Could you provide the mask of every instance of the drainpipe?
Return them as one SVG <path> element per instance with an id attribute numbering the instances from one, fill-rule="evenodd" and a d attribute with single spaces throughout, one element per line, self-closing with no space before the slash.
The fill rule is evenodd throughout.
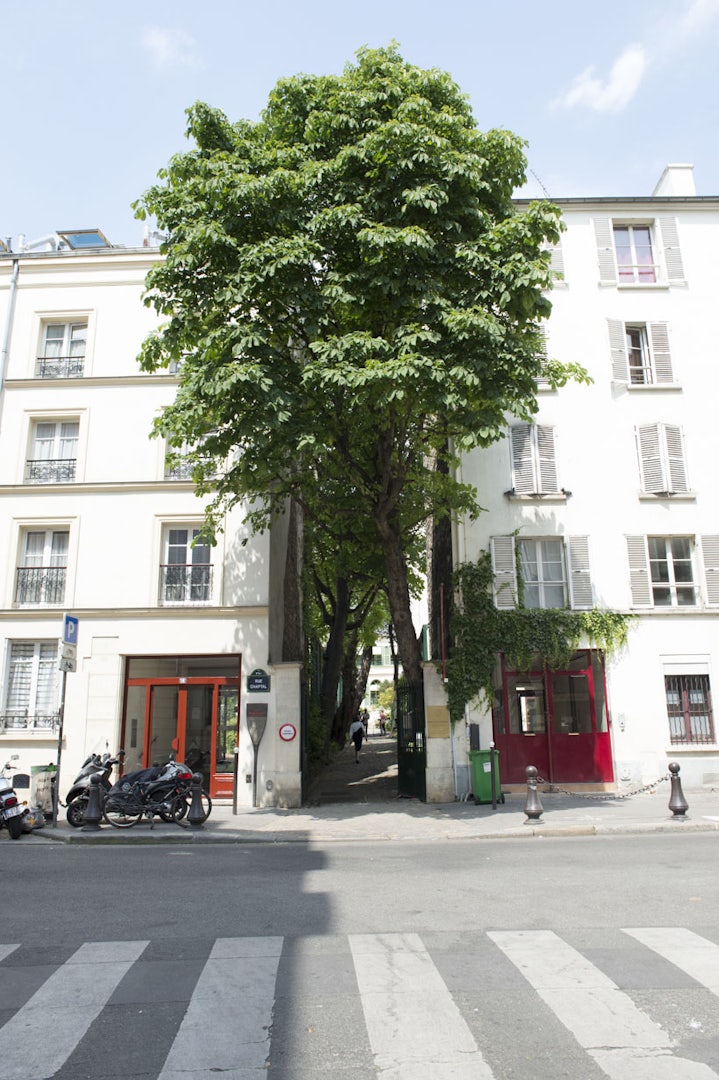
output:
<path id="1" fill-rule="evenodd" d="M 10 343 L 12 334 L 19 268 L 20 258 L 14 258 L 12 274 L 10 283 L 7 310 L 7 314 L 0 355 L 0 426 L 2 422 L 2 406 L 4 395 L 4 388 Z"/>

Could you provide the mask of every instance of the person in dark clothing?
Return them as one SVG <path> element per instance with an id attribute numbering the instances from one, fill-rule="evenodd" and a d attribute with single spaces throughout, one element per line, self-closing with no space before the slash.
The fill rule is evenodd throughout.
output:
<path id="1" fill-rule="evenodd" d="M 355 751 L 355 761 L 359 763 L 359 754 L 361 749 L 364 733 L 364 726 L 362 721 L 358 716 L 350 726 L 349 733 L 350 739 L 354 745 Z"/>

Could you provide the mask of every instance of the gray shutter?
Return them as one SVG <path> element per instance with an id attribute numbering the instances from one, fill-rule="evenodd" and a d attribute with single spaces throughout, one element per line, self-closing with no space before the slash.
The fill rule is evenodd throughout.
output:
<path id="1" fill-rule="evenodd" d="M 664 249 L 665 266 L 668 280 L 673 283 L 683 283 L 685 279 L 678 235 L 676 219 L 672 217 L 663 217 L 659 219 L 661 230 L 661 237 Z"/>
<path id="2" fill-rule="evenodd" d="M 668 477 L 669 481 L 668 490 L 678 493 L 683 493 L 689 491 L 682 431 L 678 425 L 663 425 L 664 437 L 667 457 Z"/>
<path id="3" fill-rule="evenodd" d="M 706 589 L 706 599 L 707 605 L 715 606 L 719 605 L 719 535 L 708 535 L 701 538 Z"/>
<path id="4" fill-rule="evenodd" d="M 632 607 L 653 607 L 648 554 L 645 536 L 626 536 L 630 576 L 630 582 L 632 602 Z"/>
<path id="5" fill-rule="evenodd" d="M 515 609 L 517 601 L 517 584 L 514 537 L 510 536 L 495 536 L 490 539 L 490 545 L 493 573 L 494 571 L 493 590 L 496 609 L 503 610 Z"/>
<path id="6" fill-rule="evenodd" d="M 535 493 L 536 489 L 534 474 L 532 446 L 532 424 L 519 424 L 510 427 L 510 437 L 512 464 L 512 485 L 516 493 L 521 494 Z"/>
<path id="7" fill-rule="evenodd" d="M 569 572 L 568 576 L 571 607 L 575 609 L 591 609 L 593 605 L 593 596 L 589 562 L 588 541 L 587 536 L 570 536 L 567 541 L 568 563 Z"/>
<path id="8" fill-rule="evenodd" d="M 613 380 L 626 383 L 628 379 L 628 364 L 625 323 L 617 320 L 607 319 Z"/>
<path id="9" fill-rule="evenodd" d="M 616 284 L 616 263 L 612 222 L 610 218 L 594 218 L 594 225 L 599 267 L 600 283 Z"/>
<path id="10" fill-rule="evenodd" d="M 536 425 L 535 428 L 539 469 L 539 478 L 538 491 L 544 493 L 557 492 L 558 488 L 554 428 L 546 425 Z"/>
<path id="11" fill-rule="evenodd" d="M 637 437 L 639 454 L 641 482 L 642 490 L 647 493 L 656 493 L 670 490 L 665 474 L 661 444 L 661 425 L 656 424 L 642 425 L 637 428 Z"/>
<path id="12" fill-rule="evenodd" d="M 654 372 L 657 383 L 674 383 L 674 378 L 672 368 L 667 327 L 667 323 L 649 323 L 649 333 Z"/>
<path id="13" fill-rule="evenodd" d="M 547 329 L 545 323 L 539 326 L 539 333 L 540 339 L 538 349 L 541 360 L 542 369 L 544 370 L 548 357 L 547 336 Z M 544 375 L 540 374 L 537 380 L 537 389 L 542 390 L 551 389 L 549 381 Z"/>

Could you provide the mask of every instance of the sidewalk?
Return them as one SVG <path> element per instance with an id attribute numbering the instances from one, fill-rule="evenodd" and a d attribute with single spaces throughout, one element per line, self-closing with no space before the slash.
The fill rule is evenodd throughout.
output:
<path id="1" fill-rule="evenodd" d="M 433 805 L 396 797 L 396 750 L 393 739 L 369 738 L 356 765 L 352 749 L 347 748 L 309 789 L 308 804 L 300 809 L 242 809 L 235 815 L 230 804 L 214 804 L 211 816 L 203 827 L 169 825 L 157 821 L 152 828 L 145 820 L 130 829 L 117 829 L 103 823 L 97 832 L 69 827 L 62 809 L 56 829 L 50 821 L 44 828 L 21 838 L 21 842 L 110 843 L 325 843 L 355 841 L 410 841 L 514 839 L 518 838 L 719 831 L 719 790 L 683 790 L 689 807 L 685 820 L 676 819 L 668 807 L 671 794 L 670 781 L 662 782 L 652 791 L 628 797 L 586 796 L 539 792 L 543 811 L 540 821 L 529 821 L 525 812 L 526 793 L 505 795 L 505 803 L 478 805 L 472 801 Z"/>

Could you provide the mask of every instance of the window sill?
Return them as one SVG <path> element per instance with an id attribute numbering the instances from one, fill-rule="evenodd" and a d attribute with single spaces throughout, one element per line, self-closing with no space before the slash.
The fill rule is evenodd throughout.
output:
<path id="1" fill-rule="evenodd" d="M 57 743 L 57 732 L 53 732 L 52 729 L 7 728 L 0 730 L 0 740 L 6 740 L 15 742 L 22 741 L 28 741 L 33 742 L 44 741 L 53 743 Z"/>
<path id="2" fill-rule="evenodd" d="M 633 383 L 626 381 L 621 381 L 620 385 L 624 386 L 628 392 L 656 392 L 681 391 L 682 387 L 680 383 L 673 382 L 669 383 Z"/>
<path id="3" fill-rule="evenodd" d="M 707 743 L 687 744 L 671 744 L 666 751 L 668 756 L 679 754 L 684 755 L 690 754 L 707 753 L 705 752 L 716 753 L 719 751 L 719 745 L 715 742 L 705 742 Z"/>
<path id="4" fill-rule="evenodd" d="M 566 503 L 572 492 L 566 491 L 552 492 L 518 493 L 513 489 L 503 492 L 510 502 L 525 502 L 534 503 L 538 502 L 559 504 Z"/>
<path id="5" fill-rule="evenodd" d="M 659 501 L 674 502 L 696 502 L 696 493 L 692 491 L 686 492 L 640 492 L 638 496 L 640 502 L 655 502 Z"/>

